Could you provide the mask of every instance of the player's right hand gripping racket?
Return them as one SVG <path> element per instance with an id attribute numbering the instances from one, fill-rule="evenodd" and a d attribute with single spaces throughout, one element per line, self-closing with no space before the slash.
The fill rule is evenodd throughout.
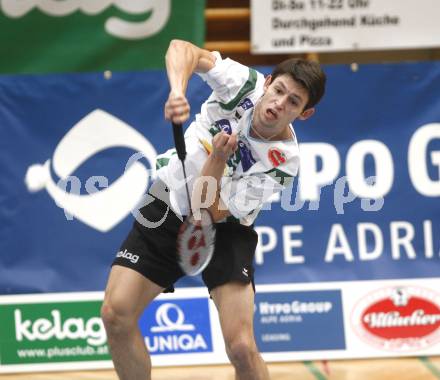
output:
<path id="1" fill-rule="evenodd" d="M 177 253 L 179 264 L 184 272 L 190 276 L 194 276 L 202 272 L 209 263 L 213 255 L 216 235 L 216 231 L 211 214 L 207 209 L 203 209 L 197 210 L 197 219 L 194 215 L 191 204 L 191 200 L 188 187 L 185 165 L 186 149 L 182 125 L 173 123 L 173 133 L 175 145 L 178 157 L 182 164 L 186 190 L 190 213 L 181 226 L 178 233 L 177 240 Z"/>

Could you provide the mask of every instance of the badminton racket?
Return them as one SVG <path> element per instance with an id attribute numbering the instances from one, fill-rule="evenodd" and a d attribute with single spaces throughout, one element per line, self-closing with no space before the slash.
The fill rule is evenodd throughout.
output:
<path id="1" fill-rule="evenodd" d="M 197 219 L 194 215 L 192 208 L 185 165 L 186 149 L 182 125 L 173 123 L 173 136 L 178 157 L 181 162 L 184 177 L 186 193 L 190 212 L 180 227 L 178 232 L 177 241 L 177 254 L 179 264 L 184 273 L 190 276 L 194 276 L 202 272 L 210 262 L 214 251 L 216 232 L 212 217 L 209 211 L 203 208 L 197 211 Z"/>

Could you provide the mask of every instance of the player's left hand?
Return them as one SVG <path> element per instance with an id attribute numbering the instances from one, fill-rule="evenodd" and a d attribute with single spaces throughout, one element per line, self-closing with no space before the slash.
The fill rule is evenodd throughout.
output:
<path id="1" fill-rule="evenodd" d="M 214 158 L 222 160 L 226 162 L 229 158 L 236 150 L 238 146 L 238 139 L 236 133 L 229 134 L 222 130 L 213 137 L 212 144 L 213 149 L 212 154 Z"/>

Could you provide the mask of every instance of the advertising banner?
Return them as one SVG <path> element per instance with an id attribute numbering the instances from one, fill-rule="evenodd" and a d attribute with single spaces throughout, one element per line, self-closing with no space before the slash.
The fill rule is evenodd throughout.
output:
<path id="1" fill-rule="evenodd" d="M 41 363 L 74 362 L 104 360 L 110 359 L 104 327 L 99 313 L 101 301 L 82 301 L 60 302 L 11 304 L 1 306 L 2 310 L 0 314 L 1 322 L 1 365 L 20 365 Z"/>
<path id="2" fill-rule="evenodd" d="M 0 373 L 91 368 L 112 368 L 106 334 L 100 315 L 100 310 L 103 298 L 103 292 L 72 292 L 34 295 L 0 296 Z M 146 345 L 151 353 L 153 364 L 159 366 L 200 364 L 201 363 L 227 363 L 221 331 L 213 302 L 209 300 L 206 290 L 201 288 L 186 288 L 177 294 L 163 294 L 146 309 L 139 320 L 139 326 Z"/>
<path id="3" fill-rule="evenodd" d="M 401 0 L 397 3 L 393 0 L 273 0 L 265 1 L 251 0 L 251 51 L 256 54 L 272 54 L 307 52 L 321 52 L 388 49 L 428 48 L 440 46 L 440 26 L 437 21 L 438 5 L 437 0 Z"/>
<path id="4" fill-rule="evenodd" d="M 147 347 L 151 353 L 157 355 L 173 353 L 194 353 L 213 352 L 209 313 L 208 298 L 191 299 L 157 302 L 156 301 L 140 319 L 141 330 L 145 339 Z"/>
<path id="5" fill-rule="evenodd" d="M 0 53 L 3 58 L 0 63 L 0 73 L 33 73 L 95 71 L 111 70 L 130 71 L 164 67 L 164 55 L 171 39 L 176 38 L 184 39 L 201 46 L 204 41 L 204 16 L 205 0 L 137 0 L 95 0 L 91 1 L 69 0 L 2 0 L 0 4 Z"/>
<path id="6" fill-rule="evenodd" d="M 256 325 L 256 334 L 258 347 L 264 352 L 278 352 L 345 349 L 345 338 L 343 320 L 341 291 L 305 291 L 301 292 L 258 293 L 256 297 L 256 311 L 255 315 Z M 333 326 L 329 331 L 328 326 Z"/>
<path id="7" fill-rule="evenodd" d="M 439 279 L 417 280 L 388 280 L 287 284 L 257 285 L 254 322 L 256 342 L 265 360 L 269 362 L 285 361 L 412 356 L 434 356 L 440 354 L 440 308 Z M 86 292 L 4 296 L 0 296 L 0 373 L 37 371 L 112 368 L 105 331 L 98 313 L 104 292 Z M 176 293 L 161 294 L 144 312 L 139 321 L 141 333 L 150 352 L 153 366 L 174 366 L 228 363 L 216 308 L 204 288 L 182 288 Z"/>
<path id="8" fill-rule="evenodd" d="M 254 320 L 256 339 L 265 359 L 271 361 L 385 357 L 438 355 L 440 351 L 440 302 L 438 290 L 440 281 L 435 278 L 422 280 L 383 280 L 292 284 L 260 285 L 257 290 L 255 319 Z"/>
<path id="9" fill-rule="evenodd" d="M 295 122 L 294 127 L 300 143 L 301 163 L 300 176 L 278 197 L 266 204 L 255 226 L 259 239 L 255 260 L 257 290 L 255 312 L 255 326 L 258 345 L 268 360 L 286 360 L 439 354 L 439 298 L 437 294 L 440 251 L 440 104 L 437 94 L 440 87 L 440 63 L 362 65 L 356 73 L 347 66 L 327 66 L 328 90 L 312 119 Z M 98 314 L 111 263 L 133 222 L 133 211 L 155 176 L 155 156 L 173 146 L 170 124 L 163 119 L 163 106 L 169 91 L 164 71 L 147 72 L 102 74 L 103 73 L 0 76 L 0 282 L 2 331 L 0 336 L 1 370 L 10 370 L 18 365 L 52 365 L 70 360 L 73 366 L 98 368 L 109 363 Z M 177 364 L 218 363 L 227 361 L 215 311 L 200 277 L 186 277 L 177 283 L 177 293 L 161 297 L 141 318 L 141 329 L 157 365 Z M 210 92 L 198 76 L 189 83 L 188 94 L 193 113 Z M 269 66 L 256 69 L 270 74 Z"/>

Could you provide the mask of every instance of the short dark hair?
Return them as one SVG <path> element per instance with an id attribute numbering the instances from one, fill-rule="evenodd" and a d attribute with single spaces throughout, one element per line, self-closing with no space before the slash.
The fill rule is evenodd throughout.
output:
<path id="1" fill-rule="evenodd" d="M 274 69 L 271 75 L 272 77 L 272 82 L 276 77 L 287 74 L 295 81 L 301 84 L 308 93 L 308 102 L 305 107 L 305 110 L 316 105 L 325 93 L 326 76 L 317 62 L 296 58 L 292 58 L 281 62 Z"/>

